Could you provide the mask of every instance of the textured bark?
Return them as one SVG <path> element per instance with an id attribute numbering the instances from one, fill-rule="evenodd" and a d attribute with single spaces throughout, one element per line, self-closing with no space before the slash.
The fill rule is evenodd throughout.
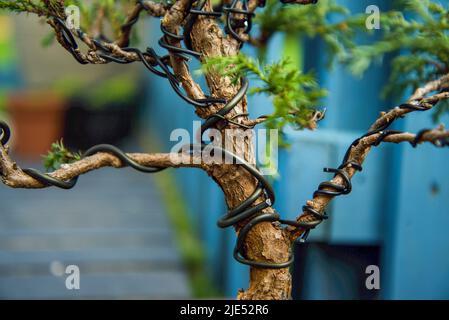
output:
<path id="1" fill-rule="evenodd" d="M 66 181 L 91 171 L 105 167 L 121 168 L 124 166 L 120 159 L 113 155 L 108 153 L 97 153 L 70 164 L 65 164 L 59 169 L 47 175 L 63 181 Z M 2 181 L 5 185 L 14 188 L 21 188 L 36 189 L 49 187 L 43 184 L 23 172 L 21 168 L 11 159 L 8 153 L 8 148 L 0 144 L 0 173 Z M 205 168 L 197 158 L 188 155 L 168 154 L 136 154 L 127 154 L 131 159 L 142 165 L 152 167 L 164 168 L 173 167 L 190 167 Z"/>
<path id="2" fill-rule="evenodd" d="M 245 247 L 247 257 L 254 260 L 278 263 L 288 261 L 290 252 L 290 242 L 288 237 L 281 228 L 271 223 L 265 222 L 254 227 L 248 235 Z M 241 291 L 238 296 L 239 299 L 289 299 L 291 294 L 291 277 L 288 269 L 262 269 L 250 268 L 250 287 L 245 291 Z M 201 52 L 203 58 L 219 56 L 231 56 L 239 53 L 239 43 L 232 38 L 224 35 L 214 19 L 200 16 L 192 31 L 192 42 L 194 49 Z M 256 180 L 245 170 L 241 166 L 233 165 L 217 165 L 210 167 L 209 173 L 222 189 L 229 208 L 234 208 L 251 195 L 256 187 Z M 230 99 L 238 92 L 240 86 L 232 85 L 231 80 L 210 72 L 206 77 L 211 96 Z M 233 144 L 234 152 L 243 151 L 245 160 L 251 163 L 255 162 L 254 146 L 251 138 L 246 140 L 244 145 Z M 204 118 L 218 111 L 223 105 L 218 105 L 210 108 L 200 108 L 196 111 L 200 117 Z M 247 113 L 248 107 L 246 97 L 228 116 Z M 237 121 L 242 122 L 247 121 L 247 116 L 237 117 Z M 230 138 L 223 129 L 222 133 L 226 140 Z M 244 130 L 231 125 L 225 127 L 240 130 Z M 274 209 L 268 208 L 264 212 L 270 212 Z M 205 10 L 211 10 L 208 3 Z M 238 226 L 236 232 L 240 231 Z"/>

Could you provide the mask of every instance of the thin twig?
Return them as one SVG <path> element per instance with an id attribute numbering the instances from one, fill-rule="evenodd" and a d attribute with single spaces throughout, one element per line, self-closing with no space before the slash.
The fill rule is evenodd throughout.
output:
<path id="1" fill-rule="evenodd" d="M 134 25 L 133 21 L 137 20 L 142 10 L 146 10 L 147 14 L 154 17 L 160 17 L 164 16 L 168 9 L 169 5 L 152 1 L 142 1 L 141 4 L 137 3 L 134 7 L 129 13 L 125 23 L 121 29 L 121 33 L 119 37 L 115 43 L 120 47 L 128 46 L 130 40 L 130 36 Z"/>

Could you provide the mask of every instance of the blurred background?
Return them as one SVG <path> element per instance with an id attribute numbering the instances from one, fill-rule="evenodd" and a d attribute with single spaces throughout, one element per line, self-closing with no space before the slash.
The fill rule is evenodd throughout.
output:
<path id="1" fill-rule="evenodd" d="M 0 184 L 0 298 L 141 298 L 145 299 L 234 297 L 238 289 L 247 287 L 248 268 L 233 261 L 234 231 L 217 229 L 216 221 L 226 210 L 221 191 L 204 173 L 193 169 L 170 170 L 156 175 L 143 175 L 130 170 L 101 169 L 82 177 L 74 190 L 12 190 Z M 336 199 L 327 211 L 331 218 L 312 232 L 307 243 L 295 245 L 294 283 L 293 294 L 295 299 L 449 299 L 449 174 L 446 161 L 449 151 L 426 145 L 414 149 L 408 144 L 394 146 L 382 145 L 371 152 L 361 173 L 353 179 L 353 191 L 349 196 Z M 171 150 L 170 134 L 174 129 L 185 128 L 191 133 L 195 110 L 175 96 L 165 80 L 149 74 L 139 65 L 80 66 L 58 45 L 42 46 L 50 28 L 31 16 L 4 14 L 0 16 L 0 117 L 12 126 L 13 156 L 22 167 L 42 168 L 42 158 L 52 143 L 62 138 L 65 145 L 74 150 L 82 150 L 99 143 L 113 143 L 128 151 L 164 152 Z M 317 131 L 289 131 L 286 136 L 292 147 L 280 150 L 278 176 L 274 181 L 277 197 L 275 208 L 287 219 L 295 218 L 318 185 L 329 177 L 321 169 L 338 166 L 350 142 L 364 133 L 380 112 L 399 102 L 382 100 L 379 95 L 389 75 L 388 61 L 372 67 L 362 79 L 356 79 L 339 66 L 327 70 L 323 46 L 319 40 L 303 39 L 293 34 L 279 34 L 269 43 L 268 60 L 274 60 L 287 55 L 302 69 L 316 71 L 321 85 L 330 92 L 323 104 L 327 109 L 327 115 Z M 435 126 L 430 115 L 416 114 L 399 121 L 395 128 L 415 132 L 423 128 Z M 81 290 L 67 290 L 65 286 L 65 266 L 78 265 L 81 273 Z M 381 272 L 381 290 L 366 290 L 366 267 L 377 264 Z M 389 1 L 339 0 L 354 12 L 364 12 L 367 5 L 376 4 L 383 10 L 388 10 Z M 264 96 L 252 96 L 249 101 L 253 117 L 270 112 L 270 101 Z M 147 20 L 142 37 L 154 46 L 160 36 L 158 21 Z M 245 46 L 245 53 L 255 55 L 251 48 Z"/>

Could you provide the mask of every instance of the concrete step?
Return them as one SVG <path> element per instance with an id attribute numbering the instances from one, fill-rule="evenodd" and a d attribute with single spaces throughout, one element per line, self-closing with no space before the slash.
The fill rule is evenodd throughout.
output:
<path id="1" fill-rule="evenodd" d="M 113 263 L 117 261 L 152 261 L 176 264 L 180 264 L 180 260 L 176 251 L 169 247 L 155 247 L 148 248 L 134 248 L 118 249 L 114 248 L 106 249 L 89 249 L 69 251 L 23 251 L 19 252 L 5 251 L 0 251 L 0 265 L 7 265 L 16 266 L 21 264 L 25 264 L 40 265 L 38 264 L 48 265 L 54 261 L 58 261 L 67 264 L 78 264 L 84 262 L 97 262 L 97 261 Z"/>
<path id="2" fill-rule="evenodd" d="M 0 250 L 15 251 L 35 251 L 80 250 L 92 248 L 113 248 L 117 249 L 136 248 L 165 248 L 172 251 L 173 241 L 171 231 L 166 224 L 165 226 L 145 228 L 115 228 L 101 229 L 97 228 L 83 229 L 49 229 L 4 231 L 0 232 Z"/>
<path id="3" fill-rule="evenodd" d="M 119 170 L 103 169 L 81 176 L 74 190 L 51 188 L 40 190 L 16 190 L 0 185 L 0 299 L 58 299 L 135 298 L 139 299 L 188 298 L 190 294 L 186 273 L 174 243 L 174 235 L 160 199 L 160 193 L 155 186 L 151 175 L 142 174 L 130 169 Z M 65 269 L 66 265 L 78 265 L 81 275 L 81 290 L 68 290 L 65 286 Z"/>
<path id="4" fill-rule="evenodd" d="M 184 274 L 180 272 L 166 271 L 159 270 L 155 272 L 137 273 L 105 274 L 91 274 L 83 275 L 81 269 L 80 284 L 80 290 L 68 290 L 65 285 L 65 276 L 43 276 L 21 277 L 8 277 L 0 278 L 0 299 L 162 299 L 166 298 L 175 299 L 181 299 L 189 297 L 190 292 L 187 286 L 187 280 Z"/>

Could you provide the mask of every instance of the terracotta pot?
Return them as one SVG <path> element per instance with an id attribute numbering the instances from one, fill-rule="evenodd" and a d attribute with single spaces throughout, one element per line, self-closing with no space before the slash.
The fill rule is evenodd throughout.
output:
<path id="1" fill-rule="evenodd" d="M 23 91 L 21 92 L 15 92 L 9 95 L 7 101 L 7 107 L 12 120 L 13 136 L 13 151 L 20 157 L 32 160 L 36 160 L 48 152 L 52 143 L 60 139 L 62 135 L 64 110 L 65 108 L 65 100 L 60 96 L 53 92 L 41 91 Z"/>

